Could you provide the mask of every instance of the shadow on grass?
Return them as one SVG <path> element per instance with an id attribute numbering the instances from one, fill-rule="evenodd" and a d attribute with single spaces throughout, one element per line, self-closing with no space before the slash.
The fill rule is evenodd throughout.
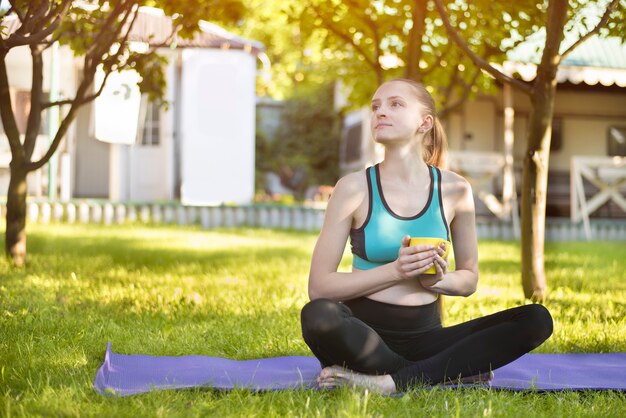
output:
<path id="1" fill-rule="evenodd" d="M 75 271 L 76 265 L 71 260 L 77 258 L 88 262 L 85 267 L 89 268 L 89 260 L 94 260 L 99 272 L 104 268 L 122 268 L 128 271 L 147 269 L 157 271 L 169 269 L 173 266 L 192 266 L 196 273 L 200 270 L 214 270 L 232 266 L 253 268 L 261 263 L 304 263 L 308 266 L 311 253 L 310 249 L 300 247 L 294 244 L 277 245 L 274 243 L 269 249 L 246 245 L 240 247 L 220 248 L 187 247 L 181 248 L 153 248 L 143 238 L 110 237 L 78 235 L 74 237 L 58 236 L 53 238 L 43 237 L 39 234 L 30 234 L 29 239 L 29 259 L 25 273 L 42 269 L 51 273 L 68 274 Z"/>

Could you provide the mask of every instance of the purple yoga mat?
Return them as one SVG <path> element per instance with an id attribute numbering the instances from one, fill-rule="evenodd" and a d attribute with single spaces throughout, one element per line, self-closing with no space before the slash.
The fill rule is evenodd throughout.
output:
<path id="1" fill-rule="evenodd" d="M 307 388 L 316 388 L 315 378 L 320 371 L 320 364 L 314 357 L 302 356 L 290 356 L 239 361 L 209 356 L 168 356 L 128 355 L 112 353 L 109 341 L 104 362 L 98 371 L 94 383 L 94 389 L 102 395 L 125 396 L 157 390 L 202 387 L 221 389 L 245 388 L 256 391 Z M 528 354 L 509 364 L 494 371 L 495 376 L 490 386 L 497 389 L 551 391 L 560 390 L 626 390 L 626 353 L 610 353 L 606 354 Z"/>

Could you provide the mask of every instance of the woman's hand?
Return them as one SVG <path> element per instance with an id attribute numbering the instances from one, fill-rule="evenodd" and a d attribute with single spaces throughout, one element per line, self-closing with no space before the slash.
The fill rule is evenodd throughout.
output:
<path id="1" fill-rule="evenodd" d="M 432 287 L 442 281 L 448 272 L 448 268 L 449 264 L 443 257 L 445 254 L 445 243 L 441 243 L 443 244 L 437 248 L 437 253 L 434 257 L 434 265 L 436 270 L 436 274 L 427 274 L 420 278 L 420 283 L 425 290 L 435 291 Z"/>
<path id="2" fill-rule="evenodd" d="M 399 249 L 398 257 L 394 263 L 397 276 L 400 280 L 415 278 L 421 275 L 434 265 L 437 270 L 437 274 L 431 276 L 437 277 L 437 281 L 441 280 L 447 271 L 448 264 L 442 257 L 445 253 L 445 247 L 436 248 L 432 245 L 425 244 L 413 246 L 409 246 L 410 238 L 408 235 L 403 238 L 400 250 Z"/>

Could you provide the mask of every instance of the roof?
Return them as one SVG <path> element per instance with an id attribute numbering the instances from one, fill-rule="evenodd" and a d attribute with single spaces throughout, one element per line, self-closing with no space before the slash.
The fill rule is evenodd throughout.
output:
<path id="1" fill-rule="evenodd" d="M 567 55 L 560 65 L 557 75 L 558 83 L 569 82 L 575 84 L 584 83 L 588 85 L 595 85 L 599 83 L 605 86 L 615 85 L 626 88 L 626 45 L 621 38 L 613 37 L 601 38 L 596 35 L 588 39 Z M 507 74 L 517 73 L 526 81 L 532 81 L 536 74 L 536 64 L 540 61 L 543 44 L 545 37 L 539 33 L 521 44 L 507 54 L 508 60 L 503 66 Z M 562 52 L 573 43 L 566 40 L 563 44 Z"/>
<path id="2" fill-rule="evenodd" d="M 262 43 L 237 36 L 214 24 L 204 21 L 199 22 L 200 31 L 196 32 L 192 39 L 188 39 L 182 38 L 177 35 L 168 40 L 172 33 L 172 21 L 170 17 L 166 16 L 162 10 L 148 7 L 141 7 L 136 21 L 131 31 L 129 38 L 133 41 L 146 42 L 152 45 L 160 46 L 158 45 L 181 47 L 236 49 L 244 50 L 258 56 L 265 48 Z"/>
<path id="3" fill-rule="evenodd" d="M 571 54 L 569 54 L 561 64 L 568 66 L 578 66 L 604 68 L 610 68 L 626 70 L 626 45 L 621 38 L 614 37 L 601 39 L 597 35 L 580 44 Z"/>
<path id="4" fill-rule="evenodd" d="M 141 7 L 134 25 L 129 36 L 129 41 L 144 42 L 156 46 L 206 48 L 237 49 L 246 51 L 256 56 L 262 53 L 265 48 L 262 43 L 237 36 L 214 24 L 204 21 L 199 22 L 200 31 L 195 33 L 192 39 L 181 38 L 176 34 L 172 37 L 172 21 L 170 17 L 166 16 L 162 10 L 148 7 Z M 14 32 L 22 25 L 15 15 L 5 17 L 2 23 L 6 28 L 5 36 Z"/>

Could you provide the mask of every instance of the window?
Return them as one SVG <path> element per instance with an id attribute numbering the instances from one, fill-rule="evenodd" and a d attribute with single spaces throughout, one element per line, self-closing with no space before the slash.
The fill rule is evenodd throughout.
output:
<path id="1" fill-rule="evenodd" d="M 146 146 L 156 146 L 160 145 L 160 103 L 148 102 L 146 112 L 141 140 L 141 145 Z"/>
<path id="2" fill-rule="evenodd" d="M 608 156 L 626 156 L 626 126 L 610 126 L 608 130 Z"/>

